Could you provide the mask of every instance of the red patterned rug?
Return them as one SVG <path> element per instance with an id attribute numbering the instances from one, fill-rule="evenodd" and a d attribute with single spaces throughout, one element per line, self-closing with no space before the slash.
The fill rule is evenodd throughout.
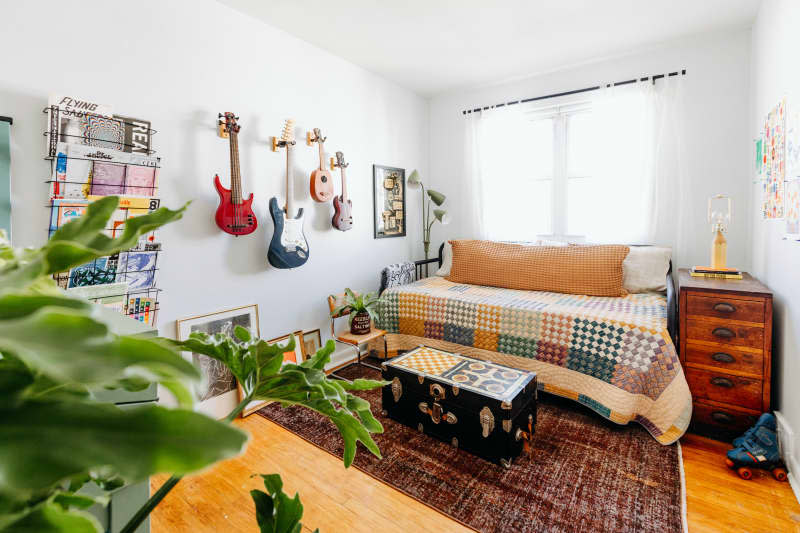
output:
<path id="1" fill-rule="evenodd" d="M 510 469 L 505 469 L 381 416 L 380 390 L 358 393 L 371 403 L 373 412 L 383 425 L 386 432 L 374 437 L 384 457 L 379 460 L 360 446 L 353 465 L 358 469 L 464 524 L 480 532 L 683 532 L 682 494 L 680 450 L 677 445 L 661 446 L 639 425 L 617 426 L 574 402 L 540 394 L 532 458 L 523 455 L 517 458 Z M 317 413 L 297 407 L 282 409 L 273 403 L 257 413 L 338 457 L 342 457 L 343 445 L 335 426 Z M 364 377 L 379 379 L 379 373 L 363 367 L 351 366 L 340 374 L 349 378 Z"/>

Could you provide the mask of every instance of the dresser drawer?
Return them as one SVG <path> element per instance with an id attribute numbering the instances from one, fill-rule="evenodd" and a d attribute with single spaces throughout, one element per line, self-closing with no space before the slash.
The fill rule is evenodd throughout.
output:
<path id="1" fill-rule="evenodd" d="M 733 404 L 745 408 L 760 410 L 762 401 L 762 380 L 731 375 L 720 372 L 714 372 L 688 367 L 685 370 L 688 383 L 694 398 L 700 398 Z"/>
<path id="2" fill-rule="evenodd" d="M 764 337 L 764 327 L 748 326 L 733 324 L 726 320 L 716 319 L 699 319 L 687 316 L 686 322 L 687 330 L 686 341 L 696 340 L 763 349 Z"/>
<path id="3" fill-rule="evenodd" d="M 692 294 L 687 295 L 687 310 L 689 315 L 698 315 L 749 322 L 760 323 L 764 322 L 764 300 L 738 300 L 733 298 L 700 296 Z"/>
<path id="4" fill-rule="evenodd" d="M 693 404 L 692 423 L 732 432 L 741 433 L 753 426 L 757 420 L 759 415 L 749 413 L 726 406 L 717 406 L 700 401 Z"/>
<path id="5" fill-rule="evenodd" d="M 723 371 L 730 370 L 744 372 L 758 376 L 763 376 L 763 355 L 760 353 L 753 353 L 741 351 L 731 346 L 721 345 L 712 347 L 703 345 L 695 345 L 687 343 L 685 351 L 685 362 L 699 364 L 716 367 Z"/>

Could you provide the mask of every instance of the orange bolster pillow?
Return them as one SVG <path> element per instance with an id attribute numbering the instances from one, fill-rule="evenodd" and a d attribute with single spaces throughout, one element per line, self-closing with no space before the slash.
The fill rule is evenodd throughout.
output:
<path id="1" fill-rule="evenodd" d="M 531 246 L 479 240 L 449 240 L 452 247 L 452 266 L 450 274 L 447 278 L 450 282 L 525 290 L 542 291 L 595 296 L 624 296 L 628 293 L 623 287 L 623 262 L 629 252 L 629 247 L 620 245 L 560 246 Z"/>

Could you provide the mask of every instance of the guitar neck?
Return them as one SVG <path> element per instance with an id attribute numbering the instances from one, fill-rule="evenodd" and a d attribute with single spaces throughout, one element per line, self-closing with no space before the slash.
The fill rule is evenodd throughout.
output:
<path id="1" fill-rule="evenodd" d="M 319 158 L 320 163 L 319 164 L 319 170 L 325 170 L 324 146 L 324 145 L 323 141 L 319 140 L 318 142 Z"/>
<path id="2" fill-rule="evenodd" d="M 294 181 L 291 177 L 291 162 L 292 144 L 287 142 L 286 147 L 286 200 L 285 209 L 287 217 L 293 217 L 293 205 L 292 207 L 294 192 Z"/>
<path id="3" fill-rule="evenodd" d="M 347 194 L 346 174 L 344 166 L 340 167 L 341 172 L 342 190 L 342 200 L 346 203 L 348 199 Z"/>
<path id="4" fill-rule="evenodd" d="M 231 202 L 234 204 L 242 204 L 242 195 L 240 171 L 238 143 L 238 133 L 232 130 L 229 135 L 230 141 L 231 180 Z"/>

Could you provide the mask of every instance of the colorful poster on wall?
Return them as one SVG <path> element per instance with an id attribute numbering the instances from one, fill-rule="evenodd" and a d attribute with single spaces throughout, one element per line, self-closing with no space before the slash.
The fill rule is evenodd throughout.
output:
<path id="1" fill-rule="evenodd" d="M 785 218 L 786 226 L 786 234 L 785 238 L 793 240 L 800 240 L 800 179 L 790 179 L 786 184 L 786 214 Z"/>
<path id="2" fill-rule="evenodd" d="M 785 145 L 786 155 L 786 166 L 785 179 L 800 178 L 800 107 L 793 105 L 787 105 Z"/>
<path id="3" fill-rule="evenodd" d="M 785 159 L 785 128 L 786 124 L 785 107 L 785 100 L 781 100 L 768 114 L 765 124 L 764 134 L 766 159 L 765 163 L 766 178 L 763 184 L 762 213 L 764 218 L 784 218 L 784 199 Z"/>

